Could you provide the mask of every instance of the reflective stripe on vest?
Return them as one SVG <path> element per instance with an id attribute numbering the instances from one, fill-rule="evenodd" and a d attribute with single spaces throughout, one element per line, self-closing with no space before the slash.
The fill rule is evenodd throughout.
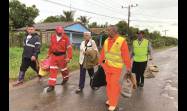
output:
<path id="1" fill-rule="evenodd" d="M 35 48 L 35 45 L 34 45 L 27 43 L 26 42 L 26 46 L 32 47 Z"/>
<path id="2" fill-rule="evenodd" d="M 143 39 L 143 40 L 140 45 L 138 42 L 138 40 L 133 41 L 133 46 L 134 52 L 133 50 L 134 54 L 134 61 L 137 62 L 143 62 L 147 61 L 148 57 L 148 42 L 150 42 L 146 39 Z"/>
<path id="3" fill-rule="evenodd" d="M 124 38 L 119 36 L 113 44 L 109 52 L 108 49 L 108 39 L 105 40 L 104 46 L 105 56 L 105 60 L 107 61 L 108 65 L 116 68 L 122 68 L 123 66 L 123 61 L 121 55 L 121 48 L 122 44 L 125 39 Z"/>

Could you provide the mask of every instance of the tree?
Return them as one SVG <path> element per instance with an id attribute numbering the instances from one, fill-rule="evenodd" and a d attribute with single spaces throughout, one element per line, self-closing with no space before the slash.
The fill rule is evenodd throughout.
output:
<path id="1" fill-rule="evenodd" d="M 11 30 L 13 26 L 13 22 L 10 18 L 9 16 L 9 30 Z"/>
<path id="2" fill-rule="evenodd" d="M 88 18 L 85 16 L 81 16 L 78 18 L 76 18 L 86 26 L 88 25 L 90 18 Z"/>
<path id="3" fill-rule="evenodd" d="M 127 33 L 127 28 L 128 26 L 126 21 L 119 21 L 116 25 L 118 28 L 118 32 L 121 34 Z"/>
<path id="4" fill-rule="evenodd" d="M 50 16 L 46 18 L 43 22 L 44 23 L 48 23 L 57 22 L 61 22 L 62 21 L 60 17 L 61 16 L 56 15 L 58 16 Z"/>
<path id="5" fill-rule="evenodd" d="M 144 29 L 143 31 L 144 33 L 144 37 L 150 40 L 151 38 L 150 34 L 148 29 Z"/>
<path id="6" fill-rule="evenodd" d="M 131 37 L 132 40 L 137 39 L 137 32 L 140 30 L 138 28 L 130 27 L 129 30 L 129 37 Z M 129 38 L 129 39 L 130 39 L 131 38 Z"/>
<path id="7" fill-rule="evenodd" d="M 12 23 L 12 27 L 15 28 L 19 28 L 23 27 L 27 25 L 33 24 L 34 23 L 34 19 L 39 15 L 39 10 L 35 7 L 37 6 L 33 5 L 30 7 L 26 7 L 26 5 L 25 4 L 21 4 L 18 0 L 11 0 L 9 3 L 9 15 L 10 19 L 9 19 Z"/>
<path id="8" fill-rule="evenodd" d="M 98 28 L 99 26 L 98 27 L 97 22 L 94 22 L 90 24 L 89 27 L 90 28 Z"/>
<path id="9" fill-rule="evenodd" d="M 108 27 L 108 21 L 107 23 L 106 21 L 104 26 L 105 28 Z"/>
<path id="10" fill-rule="evenodd" d="M 63 11 L 63 15 L 61 16 L 61 20 L 65 22 L 73 22 L 74 20 L 74 13 L 76 12 L 70 11 Z"/>

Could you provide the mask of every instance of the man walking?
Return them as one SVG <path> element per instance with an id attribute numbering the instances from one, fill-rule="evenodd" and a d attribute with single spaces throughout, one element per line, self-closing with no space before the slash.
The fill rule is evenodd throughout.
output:
<path id="1" fill-rule="evenodd" d="M 137 86 L 143 87 L 144 85 L 144 72 L 146 68 L 148 59 L 148 54 L 149 56 L 150 54 L 150 58 L 149 59 L 152 60 L 152 49 L 151 44 L 148 40 L 143 37 L 144 32 L 143 31 L 139 31 L 141 32 L 138 32 L 138 39 L 133 41 L 132 51 L 131 56 L 132 59 L 133 57 L 133 63 L 132 72 L 136 74 Z"/>
<path id="2" fill-rule="evenodd" d="M 25 73 L 29 66 L 31 66 L 31 67 L 38 75 L 39 70 L 38 60 L 37 62 L 38 55 L 40 52 L 40 38 L 38 34 L 36 33 L 35 32 L 35 27 L 32 25 L 31 25 L 27 27 L 26 32 L 27 30 L 26 37 L 24 39 L 23 44 L 24 42 L 24 47 L 22 55 L 22 62 L 20 68 L 20 70 L 17 82 L 14 84 L 12 85 L 15 86 L 22 84 L 24 79 Z M 41 77 L 39 74 L 38 76 L 40 81 Z"/>
<path id="3" fill-rule="evenodd" d="M 122 71 L 123 66 L 125 63 L 126 67 L 127 73 L 130 73 L 131 71 L 131 65 L 129 52 L 127 43 L 123 37 L 119 36 L 117 31 L 117 27 L 112 25 L 113 26 L 109 26 L 107 30 L 108 32 L 108 38 L 105 40 L 103 48 L 101 52 L 99 63 L 101 64 L 104 69 L 106 75 L 106 79 L 107 83 L 106 90 L 108 99 L 106 102 L 107 105 L 109 105 L 108 111 L 113 111 L 117 109 L 117 106 L 120 94 L 121 87 L 120 82 L 120 78 Z"/>
<path id="4" fill-rule="evenodd" d="M 48 84 L 47 92 L 50 92 L 54 90 L 54 86 L 56 85 L 56 81 L 58 70 L 59 68 L 63 77 L 63 81 L 62 81 L 61 85 L 63 85 L 68 81 L 69 77 L 69 72 L 67 67 L 67 63 L 72 59 L 72 47 L 69 40 L 68 36 L 65 34 L 64 30 L 61 26 L 57 26 L 56 29 L 56 34 L 52 35 L 51 38 L 51 42 L 50 47 L 47 55 L 51 57 L 50 62 L 50 73 L 49 77 Z"/>

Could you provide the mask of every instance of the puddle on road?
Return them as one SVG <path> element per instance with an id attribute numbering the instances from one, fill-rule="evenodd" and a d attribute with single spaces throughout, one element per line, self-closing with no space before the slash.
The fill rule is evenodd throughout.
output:
<path id="1" fill-rule="evenodd" d="M 162 93 L 161 95 L 165 97 L 170 99 L 174 99 L 174 97 L 169 96 L 168 93 Z"/>
<path id="2" fill-rule="evenodd" d="M 165 90 L 171 90 L 176 91 L 179 90 L 175 87 L 172 87 L 168 82 L 164 89 Z"/>
<path id="3" fill-rule="evenodd" d="M 162 96 L 171 100 L 173 103 L 176 109 L 178 109 L 178 105 L 177 101 L 178 95 L 177 97 L 178 92 L 177 94 L 178 89 L 177 86 L 177 81 L 174 79 L 177 78 L 173 76 L 171 77 L 170 75 L 170 78 L 165 79 L 165 85 L 163 85 L 164 87 L 163 86 L 161 95 Z"/>
<path id="4" fill-rule="evenodd" d="M 56 95 L 60 95 L 68 90 L 72 91 L 70 92 L 73 93 L 74 93 L 76 88 L 76 86 L 74 85 L 68 85 L 68 87 L 66 86 L 57 85 L 56 84 L 55 89 L 54 91 Z M 41 95 L 45 95 L 48 94 L 47 89 L 47 88 L 46 86 L 43 90 L 43 93 L 42 91 Z"/>
<path id="5" fill-rule="evenodd" d="M 176 102 L 174 102 L 174 105 L 177 110 L 178 108 L 178 103 Z"/>
<path id="6" fill-rule="evenodd" d="M 48 87 L 44 88 L 43 92 L 42 93 L 42 94 L 46 94 L 47 92 L 47 88 Z"/>

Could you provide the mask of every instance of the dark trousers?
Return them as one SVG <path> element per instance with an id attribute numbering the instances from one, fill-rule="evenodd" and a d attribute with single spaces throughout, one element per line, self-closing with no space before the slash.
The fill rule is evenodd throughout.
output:
<path id="1" fill-rule="evenodd" d="M 143 62 L 133 62 L 132 72 L 136 74 L 136 78 L 137 84 L 141 84 L 140 83 L 144 84 L 144 73 L 147 66 L 147 61 Z"/>
<path id="2" fill-rule="evenodd" d="M 29 58 L 24 58 L 23 56 L 21 66 L 20 67 L 19 80 L 23 80 L 25 75 L 25 73 L 29 67 L 30 66 L 38 75 L 39 70 L 39 66 L 38 66 L 36 61 L 31 61 L 31 59 Z"/>
<path id="3" fill-rule="evenodd" d="M 85 84 L 86 70 L 87 70 L 90 77 L 90 81 L 92 76 L 93 76 L 94 72 L 94 68 L 87 69 L 83 68 L 83 65 L 80 65 L 80 77 L 79 84 L 79 88 L 83 89 Z"/>

